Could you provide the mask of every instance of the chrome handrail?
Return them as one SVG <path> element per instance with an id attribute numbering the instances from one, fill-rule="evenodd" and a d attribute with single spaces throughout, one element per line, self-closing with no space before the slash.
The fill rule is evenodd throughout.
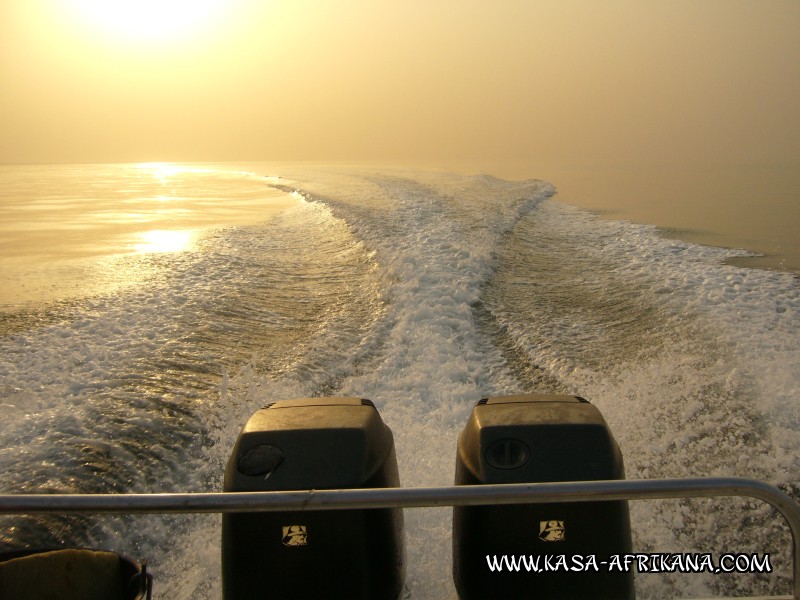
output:
<path id="1" fill-rule="evenodd" d="M 0 495 L 0 513 L 11 514 L 54 513 L 187 513 L 363 509 L 368 508 L 465 506 L 495 504 L 546 503 L 731 496 L 756 498 L 770 504 L 783 515 L 790 527 L 793 543 L 793 599 L 800 600 L 800 505 L 775 486 L 752 479 L 729 477 L 715 478 L 598 481 L 480 485 L 445 487 L 387 488 L 255 492 L 130 494 L 56 494 Z"/>

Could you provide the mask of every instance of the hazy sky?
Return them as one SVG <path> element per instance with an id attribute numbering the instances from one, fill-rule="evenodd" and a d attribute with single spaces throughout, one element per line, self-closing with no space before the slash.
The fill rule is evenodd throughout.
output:
<path id="1" fill-rule="evenodd" d="M 159 0 L 1 0 L 0 5 L 0 163 L 63 162 L 277 160 L 414 160 L 445 164 L 452 161 L 554 163 L 800 161 L 800 2 L 796 0 L 585 0 L 325 0 Z"/>

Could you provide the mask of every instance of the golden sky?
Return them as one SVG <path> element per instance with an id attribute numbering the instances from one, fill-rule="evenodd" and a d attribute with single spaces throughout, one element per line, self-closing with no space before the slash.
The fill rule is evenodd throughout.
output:
<path id="1" fill-rule="evenodd" d="M 618 163 L 800 161 L 800 4 L 797 0 L 371 0 L 1 0 L 0 5 L 0 163 L 270 160 L 472 162 Z"/>

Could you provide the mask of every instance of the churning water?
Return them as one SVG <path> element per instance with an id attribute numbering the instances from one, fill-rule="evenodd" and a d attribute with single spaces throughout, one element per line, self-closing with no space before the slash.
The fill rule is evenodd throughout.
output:
<path id="1" fill-rule="evenodd" d="M 556 201 L 550 183 L 418 172 L 271 167 L 248 172 L 232 168 L 174 169 L 145 179 L 120 166 L 73 170 L 71 178 L 53 177 L 39 214 L 84 215 L 83 219 L 50 219 L 51 238 L 92 239 L 106 248 L 78 266 L 43 258 L 52 282 L 71 281 L 45 302 L 6 302 L 0 325 L 0 460 L 2 493 L 221 491 L 224 466 L 239 430 L 251 413 L 272 400 L 306 396 L 353 395 L 372 399 L 394 433 L 403 486 L 448 485 L 453 482 L 456 438 L 476 400 L 488 396 L 533 391 L 578 393 L 601 409 L 623 451 L 628 478 L 733 475 L 761 478 L 800 498 L 797 475 L 800 470 L 800 291 L 793 275 L 725 265 L 724 259 L 744 253 L 665 239 L 652 227 L 603 219 Z M 770 552 L 776 572 L 769 576 L 638 575 L 639 598 L 744 593 L 787 593 L 791 576 L 789 531 L 770 508 L 742 500 L 632 501 L 631 507 L 636 552 Z M 220 598 L 219 515 L 198 516 L 4 517 L 0 541 L 6 547 L 62 544 L 100 546 L 150 560 L 157 598 Z M 408 561 L 407 598 L 451 598 L 449 509 L 406 510 Z M 86 216 L 98 208 L 117 224 L 146 223 L 100 240 Z M 26 188 L 17 184 L 5 200 L 23 233 Z M 147 230 L 190 232 L 176 241 L 163 233 L 149 250 L 129 241 Z M 145 201 L 167 197 L 175 208 L 154 225 Z M 7 279 L 36 262 L 7 250 Z M 30 178 L 30 172 L 7 170 L 6 179 Z M 283 197 L 280 212 L 268 206 Z M 126 251 L 108 251 L 116 243 Z"/>

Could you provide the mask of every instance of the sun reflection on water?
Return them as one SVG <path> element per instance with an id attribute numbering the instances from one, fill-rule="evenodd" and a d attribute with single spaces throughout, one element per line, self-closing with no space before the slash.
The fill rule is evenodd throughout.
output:
<path id="1" fill-rule="evenodd" d="M 134 165 L 135 169 L 148 172 L 155 178 L 163 182 L 170 178 L 183 173 L 214 173 L 215 169 L 187 165 L 174 163 L 153 162 L 147 163 L 138 163 Z"/>
<path id="2" fill-rule="evenodd" d="M 193 231 L 189 230 L 150 230 L 136 234 L 140 242 L 134 245 L 135 251 L 141 253 L 161 253 L 178 252 L 186 250 L 190 248 L 193 238 Z"/>

